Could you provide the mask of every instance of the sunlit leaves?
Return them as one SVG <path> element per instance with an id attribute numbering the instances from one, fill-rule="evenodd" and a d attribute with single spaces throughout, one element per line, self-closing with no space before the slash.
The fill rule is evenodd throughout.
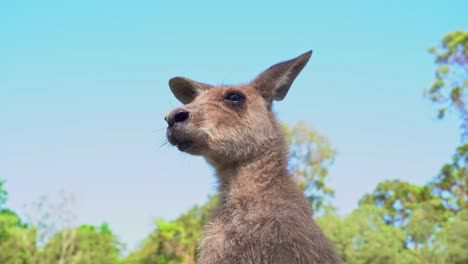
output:
<path id="1" fill-rule="evenodd" d="M 5 182 L 4 180 L 0 180 L 0 211 L 3 207 L 3 206 L 6 202 L 7 198 L 7 194 L 8 194 L 6 190 L 5 190 L 3 186 Z"/>
<path id="2" fill-rule="evenodd" d="M 468 263 L 468 250 L 467 252 L 468 244 L 468 210 L 463 210 L 453 218 L 446 222 L 442 229 L 438 232 L 434 241 L 434 245 L 430 247 L 435 252 L 437 257 L 441 260 L 439 263 L 455 263 L 457 264 Z"/>
<path id="3" fill-rule="evenodd" d="M 461 123 L 461 130 L 462 140 L 467 139 L 468 135 L 468 109 L 467 105 L 468 95 L 468 31 L 459 30 L 447 34 L 442 40 L 440 44 L 429 49 L 430 53 L 435 55 L 435 62 L 437 65 L 435 72 L 435 79 L 430 87 L 426 89 L 425 94 L 430 100 L 438 105 L 438 118 L 444 118 L 448 109 L 452 109 L 458 113 Z"/>
<path id="4" fill-rule="evenodd" d="M 215 196 L 210 198 L 206 204 L 202 206 L 195 206 L 175 220 L 171 221 L 156 220 L 156 228 L 144 242 L 140 249 L 130 254 L 123 262 L 128 264 L 139 263 L 159 263 L 163 264 L 176 263 L 193 264 L 196 260 L 198 245 L 202 235 L 202 229 L 208 220 L 212 210 L 216 207 L 217 197 Z"/>
<path id="5" fill-rule="evenodd" d="M 323 136 L 303 123 L 298 123 L 293 128 L 283 124 L 283 128 L 286 134 L 289 146 L 289 162 L 288 169 L 292 177 L 298 185 L 301 191 L 303 191 L 310 202 L 314 211 L 319 211 L 327 201 L 328 198 L 333 196 L 334 190 L 329 187 L 326 182 L 328 174 L 328 169 L 333 163 L 336 152 L 331 146 L 328 140 Z"/>
<path id="6" fill-rule="evenodd" d="M 14 264 L 33 263 L 37 249 L 36 244 L 36 229 L 26 224 L 20 219 L 16 213 L 6 208 L 2 208 L 7 199 L 7 193 L 3 186 L 4 181 L 0 180 L 0 263 L 9 263 Z"/>
<path id="7" fill-rule="evenodd" d="M 104 223 L 99 226 L 83 225 L 77 228 L 63 230 L 53 236 L 47 243 L 42 251 L 38 254 L 38 262 L 46 264 L 59 263 L 81 264 L 92 263 L 113 264 L 118 262 L 120 257 L 120 253 L 122 246 L 107 224 Z"/>
<path id="8" fill-rule="evenodd" d="M 367 204 L 373 204 L 384 209 L 383 214 L 383 218 L 386 223 L 400 227 L 406 225 L 413 209 L 419 203 L 427 200 L 429 195 L 427 187 L 422 187 L 399 180 L 390 180 L 381 182 L 371 194 L 367 194 L 361 199 L 360 204 L 364 205 Z"/>
<path id="9" fill-rule="evenodd" d="M 372 205 L 362 205 L 348 216 L 343 218 L 329 210 L 326 210 L 325 214 L 317 219 L 318 224 L 333 244 L 344 263 L 414 263 L 410 252 L 404 248 L 402 241 L 404 240 L 405 235 L 399 228 L 386 224 L 381 217 L 383 209 Z"/>
<path id="10" fill-rule="evenodd" d="M 446 164 L 442 167 L 441 172 L 432 180 L 431 185 L 434 190 L 435 195 L 441 199 L 445 208 L 451 211 L 458 211 L 464 208 L 468 208 L 468 144 L 464 144 L 457 148 L 456 152 L 453 156 L 452 163 Z"/>

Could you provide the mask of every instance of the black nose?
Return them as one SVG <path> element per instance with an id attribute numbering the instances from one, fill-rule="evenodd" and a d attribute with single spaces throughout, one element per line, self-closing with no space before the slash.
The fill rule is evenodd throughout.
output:
<path id="1" fill-rule="evenodd" d="M 168 115 L 165 119 L 169 126 L 169 127 L 173 127 L 176 123 L 180 123 L 184 122 L 189 119 L 190 115 L 190 114 L 187 110 L 180 108 L 178 108 Z"/>

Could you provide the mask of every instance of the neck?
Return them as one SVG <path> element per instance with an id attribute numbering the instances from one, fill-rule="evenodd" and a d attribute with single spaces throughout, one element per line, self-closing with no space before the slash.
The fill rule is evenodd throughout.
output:
<path id="1" fill-rule="evenodd" d="M 287 151 L 284 142 L 269 142 L 269 148 L 266 148 L 265 151 L 261 151 L 252 159 L 234 162 L 228 164 L 224 163 L 212 163 L 216 170 L 216 173 L 220 183 L 219 187 L 220 201 L 219 208 L 224 208 L 228 202 L 244 201 L 255 202 L 259 196 L 266 195 L 266 193 L 275 194 L 275 192 L 271 190 L 281 182 L 290 181 L 287 169 Z M 270 146 L 278 146 L 272 150 Z"/>

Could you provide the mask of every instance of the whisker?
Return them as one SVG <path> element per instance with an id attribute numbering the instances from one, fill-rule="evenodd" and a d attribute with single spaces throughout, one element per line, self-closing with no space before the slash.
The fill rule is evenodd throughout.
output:
<path id="1" fill-rule="evenodd" d="M 169 141 L 168 140 L 164 140 L 164 142 L 160 145 L 160 149 L 161 148 L 165 146 L 168 145 Z"/>

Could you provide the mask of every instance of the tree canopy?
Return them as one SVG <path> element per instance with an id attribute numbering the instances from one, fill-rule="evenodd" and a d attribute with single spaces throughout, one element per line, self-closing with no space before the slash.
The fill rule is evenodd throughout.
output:
<path id="1" fill-rule="evenodd" d="M 445 35 L 440 44 L 430 48 L 429 52 L 435 56 L 435 63 L 437 67 L 435 73 L 435 79 L 430 87 L 425 91 L 428 98 L 438 106 L 438 118 L 444 118 L 447 112 L 451 110 L 455 111 L 459 116 L 461 123 L 461 134 L 462 140 L 468 139 L 468 110 L 467 106 L 468 94 L 468 31 L 462 30 L 458 30 Z"/>

